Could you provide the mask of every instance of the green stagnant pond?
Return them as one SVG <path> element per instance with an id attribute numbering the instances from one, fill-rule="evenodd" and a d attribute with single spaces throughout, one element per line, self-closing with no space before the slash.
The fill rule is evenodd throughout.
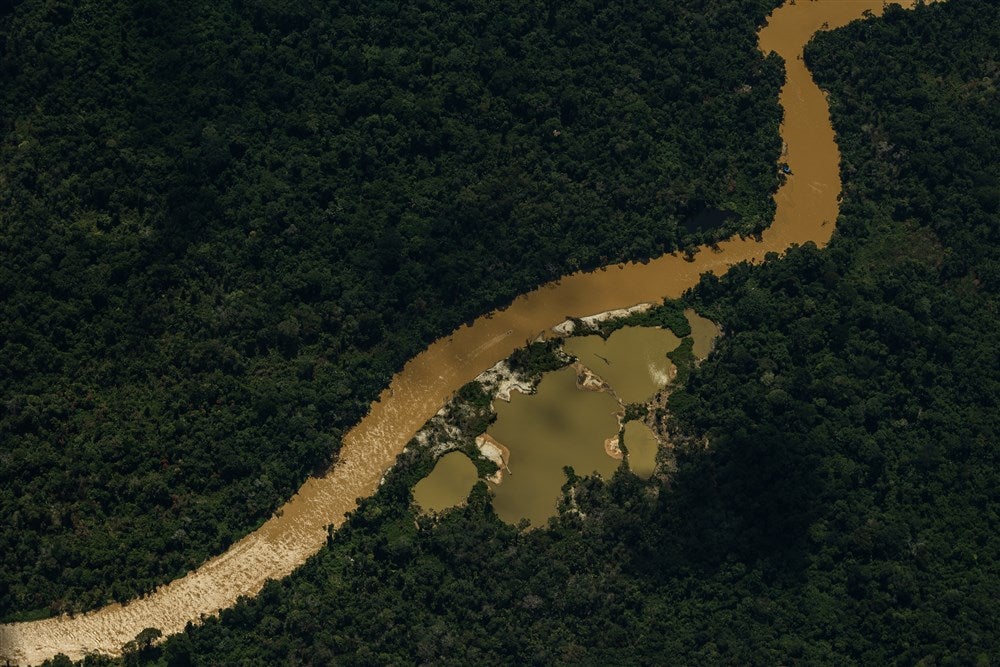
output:
<path id="1" fill-rule="evenodd" d="M 555 514 L 561 487 L 567 481 L 563 468 L 570 465 L 579 476 L 597 473 L 608 478 L 620 463 L 605 452 L 604 441 L 617 436 L 619 403 L 608 393 L 577 388 L 577 372 L 571 366 L 545 375 L 533 395 L 512 394 L 510 403 L 496 401 L 497 421 L 487 430 L 491 436 L 510 450 L 509 471 L 500 485 L 492 485 L 494 509 L 502 520 L 512 524 L 526 518 L 535 526 L 544 525 L 547 519 Z"/>
<path id="2" fill-rule="evenodd" d="M 650 428 L 641 421 L 634 420 L 626 423 L 624 427 L 623 440 L 624 447 L 627 451 L 627 457 L 630 471 L 642 479 L 647 480 L 652 476 L 656 468 L 656 457 L 659 445 L 657 438 Z"/>
<path id="3" fill-rule="evenodd" d="M 476 481 L 478 474 L 476 467 L 466 455 L 460 452 L 452 451 L 442 456 L 436 463 L 431 473 L 415 485 L 413 493 L 415 502 L 424 512 L 439 512 L 463 504 Z"/>
<path id="4" fill-rule="evenodd" d="M 487 432 L 492 440 L 507 448 L 507 472 L 500 483 L 490 483 L 495 511 L 502 520 L 514 524 L 526 518 L 534 526 L 542 525 L 556 512 L 567 465 L 579 476 L 597 474 L 608 479 L 618 467 L 623 456 L 618 437 L 624 403 L 645 403 L 675 375 L 674 367 L 666 355 L 682 342 L 671 332 L 662 328 L 629 326 L 616 330 L 606 340 L 598 335 L 572 337 L 564 340 L 563 349 L 581 362 L 544 375 L 534 394 L 511 393 L 511 402 L 494 401 L 497 419 Z M 474 466 L 465 455 L 454 451 L 442 458 L 431 474 L 414 489 L 415 503 L 424 511 L 438 511 L 463 503 L 476 480 Z M 623 436 L 630 470 L 644 480 L 654 475 L 659 444 L 656 435 L 641 421 L 632 420 L 624 425 Z M 690 325 L 694 356 L 701 359 L 708 355 L 720 331 L 715 323 L 689 310 L 685 314 Z M 467 463 L 459 471 L 459 460 Z"/>
<path id="5" fill-rule="evenodd" d="M 598 335 L 583 336 L 566 339 L 563 346 L 565 351 L 579 360 L 611 386 L 619 399 L 626 403 L 639 403 L 648 400 L 657 390 L 665 385 L 674 374 L 673 364 L 666 358 L 666 353 L 675 349 L 681 342 L 671 331 L 654 327 L 625 327 L 612 333 L 607 340 Z"/>

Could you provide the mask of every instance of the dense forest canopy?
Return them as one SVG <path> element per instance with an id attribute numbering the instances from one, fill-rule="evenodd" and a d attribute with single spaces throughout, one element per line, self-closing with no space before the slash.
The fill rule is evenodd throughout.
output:
<path id="1" fill-rule="evenodd" d="M 622 474 L 609 481 L 570 478 L 575 500 L 587 518 L 566 514 L 545 530 L 521 533 L 497 520 L 480 485 L 466 506 L 433 525 L 415 522 L 409 503 L 410 488 L 432 461 L 397 468 L 323 551 L 293 576 L 164 645 L 125 658 L 168 665 L 279 662 L 319 664 L 499 663 L 992 664 L 1000 659 L 1000 490 L 998 465 L 1000 326 L 996 277 L 998 213 L 1000 6 L 989 0 L 954 0 L 859 23 L 817 38 L 806 55 L 829 95 L 843 156 L 845 195 L 837 233 L 828 251 L 807 245 L 759 266 L 740 266 L 721 279 L 706 277 L 688 298 L 726 326 L 719 347 L 670 401 L 679 434 L 710 435 L 712 447 L 681 450 L 677 476 L 667 488 Z"/>
<path id="2" fill-rule="evenodd" d="M 575 269 L 652 256 L 693 240 L 677 224 L 708 205 L 738 212 L 742 231 L 753 232 L 770 220 L 778 152 L 780 61 L 757 52 L 755 33 L 774 0 L 637 3 L 557 3 L 79 2 L 29 0 L 1 5 L 0 20 L 0 516 L 0 618 L 24 618 L 130 598 L 193 567 L 261 522 L 312 472 L 328 466 L 346 429 L 357 421 L 396 368 L 435 337 L 547 280 Z"/>

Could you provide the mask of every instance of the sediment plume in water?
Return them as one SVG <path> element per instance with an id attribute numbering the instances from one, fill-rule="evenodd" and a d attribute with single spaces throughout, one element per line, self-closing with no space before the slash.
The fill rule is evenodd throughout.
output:
<path id="1" fill-rule="evenodd" d="M 394 378 L 366 417 L 345 436 L 338 461 L 324 478 L 310 478 L 272 519 L 219 555 L 183 577 L 125 605 L 113 604 L 89 613 L 0 626 L 0 662 L 34 665 L 61 653 L 78 660 L 90 653 L 119 654 L 123 645 L 145 628 L 159 628 L 166 636 L 234 604 L 239 596 L 255 596 L 267 580 L 285 577 L 325 544 L 328 525 L 340 526 L 359 498 L 373 494 L 382 476 L 417 430 L 448 400 L 453 391 L 569 315 L 594 313 L 677 297 L 705 272 L 721 274 L 738 261 L 761 261 L 768 252 L 782 252 L 790 245 L 811 241 L 824 246 L 832 236 L 840 191 L 839 158 L 825 97 L 813 81 L 800 58 L 804 44 L 818 29 L 839 27 L 867 11 L 881 13 L 882 0 L 821 0 L 784 6 L 774 12 L 758 39 L 763 52 L 776 51 L 786 61 L 787 81 L 779 97 L 785 113 L 781 133 L 788 149 L 784 159 L 794 173 L 776 194 L 777 211 L 773 225 L 763 233 L 761 241 L 735 239 L 719 243 L 716 249 L 703 248 L 690 262 L 677 254 L 663 256 L 646 264 L 612 266 L 603 271 L 570 275 L 517 298 L 511 306 L 483 317 L 437 341 L 411 360 Z"/>

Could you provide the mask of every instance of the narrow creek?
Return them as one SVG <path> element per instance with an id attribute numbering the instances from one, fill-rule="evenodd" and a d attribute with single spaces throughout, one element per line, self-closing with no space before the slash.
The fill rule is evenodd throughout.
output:
<path id="1" fill-rule="evenodd" d="M 721 274 L 736 262 L 761 261 L 768 252 L 783 252 L 790 244 L 811 241 L 823 247 L 832 236 L 840 191 L 839 158 L 825 96 L 812 80 L 800 57 L 804 45 L 818 29 L 839 27 L 869 11 L 880 14 L 883 0 L 823 0 L 788 4 L 776 10 L 758 37 L 763 52 L 775 51 L 786 60 L 787 81 L 779 97 L 785 114 L 781 134 L 788 149 L 784 159 L 794 173 L 776 194 L 777 212 L 773 224 L 763 233 L 761 241 L 733 239 L 702 250 L 689 263 L 681 254 L 665 255 L 648 263 L 611 266 L 594 272 L 573 274 L 518 297 L 509 307 L 484 316 L 438 340 L 404 366 L 363 420 L 346 435 L 338 462 L 324 477 L 308 479 L 291 499 L 263 526 L 187 575 L 125 605 L 113 604 L 89 613 L 0 626 L 0 662 L 36 664 L 62 653 L 77 661 L 89 653 L 119 654 L 122 646 L 145 628 L 159 628 L 166 636 L 234 604 L 239 596 L 255 596 L 267 580 L 285 577 L 325 544 L 328 524 L 341 525 L 359 498 L 373 494 L 382 476 L 413 435 L 457 389 L 528 341 L 565 319 L 679 296 L 706 272 Z"/>

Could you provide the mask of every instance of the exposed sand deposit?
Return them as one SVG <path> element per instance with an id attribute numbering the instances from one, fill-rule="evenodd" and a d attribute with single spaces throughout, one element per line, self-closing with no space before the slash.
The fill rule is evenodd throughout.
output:
<path id="1" fill-rule="evenodd" d="M 531 381 L 518 375 L 512 371 L 506 359 L 500 361 L 474 379 L 482 384 L 486 391 L 495 397 L 507 402 L 511 400 L 510 395 L 513 390 L 523 394 L 530 394 L 534 389 Z"/>
<path id="2" fill-rule="evenodd" d="M 620 440 L 618 436 L 611 438 L 607 438 L 604 442 L 604 449 L 606 454 L 613 459 L 618 460 L 623 460 L 624 455 L 620 445 Z"/>
<path id="3" fill-rule="evenodd" d="M 510 458 L 510 450 L 499 442 L 489 434 L 481 434 L 475 438 L 475 443 L 481 455 L 492 462 L 497 465 L 497 471 L 486 478 L 490 482 L 497 485 L 502 484 L 505 474 L 510 472 L 509 464 Z"/>
<path id="4" fill-rule="evenodd" d="M 781 132 L 788 149 L 785 159 L 794 173 L 776 195 L 777 211 L 773 225 L 762 234 L 762 241 L 735 239 L 718 243 L 718 251 L 706 249 L 687 262 L 682 254 L 664 256 L 647 263 L 612 266 L 602 271 L 573 274 L 519 297 L 508 308 L 489 314 L 437 341 L 406 364 L 371 408 L 369 415 L 346 435 L 337 464 L 322 478 L 310 478 L 271 520 L 196 570 L 127 605 L 111 605 L 83 615 L 0 626 L 0 662 L 35 665 L 61 652 L 77 660 L 89 653 L 116 654 L 144 628 L 155 627 L 167 635 L 235 603 L 239 596 L 256 596 L 266 580 L 286 576 L 325 544 L 328 525 L 340 526 L 358 499 L 374 492 L 381 477 L 416 432 L 458 388 L 509 355 L 517 347 L 575 313 L 597 313 L 678 296 L 705 272 L 720 274 L 739 261 L 761 261 L 768 252 L 783 252 L 790 244 L 811 241 L 824 246 L 833 232 L 840 190 L 839 157 L 824 95 L 812 80 L 799 56 L 806 41 L 822 26 L 836 27 L 861 16 L 863 11 L 881 12 L 882 0 L 823 0 L 786 5 L 775 12 L 759 38 L 762 51 L 776 51 L 785 59 L 788 79 L 779 98 L 786 114 Z"/>
<path id="5" fill-rule="evenodd" d="M 655 305 L 651 303 L 642 303 L 626 308 L 613 309 L 592 315 L 576 318 L 580 322 L 587 328 L 595 330 L 599 327 L 600 323 L 610 320 L 623 318 L 633 314 L 647 311 Z M 578 323 L 572 319 L 568 319 L 552 327 L 552 331 L 561 335 L 568 335 L 575 332 Z"/>

